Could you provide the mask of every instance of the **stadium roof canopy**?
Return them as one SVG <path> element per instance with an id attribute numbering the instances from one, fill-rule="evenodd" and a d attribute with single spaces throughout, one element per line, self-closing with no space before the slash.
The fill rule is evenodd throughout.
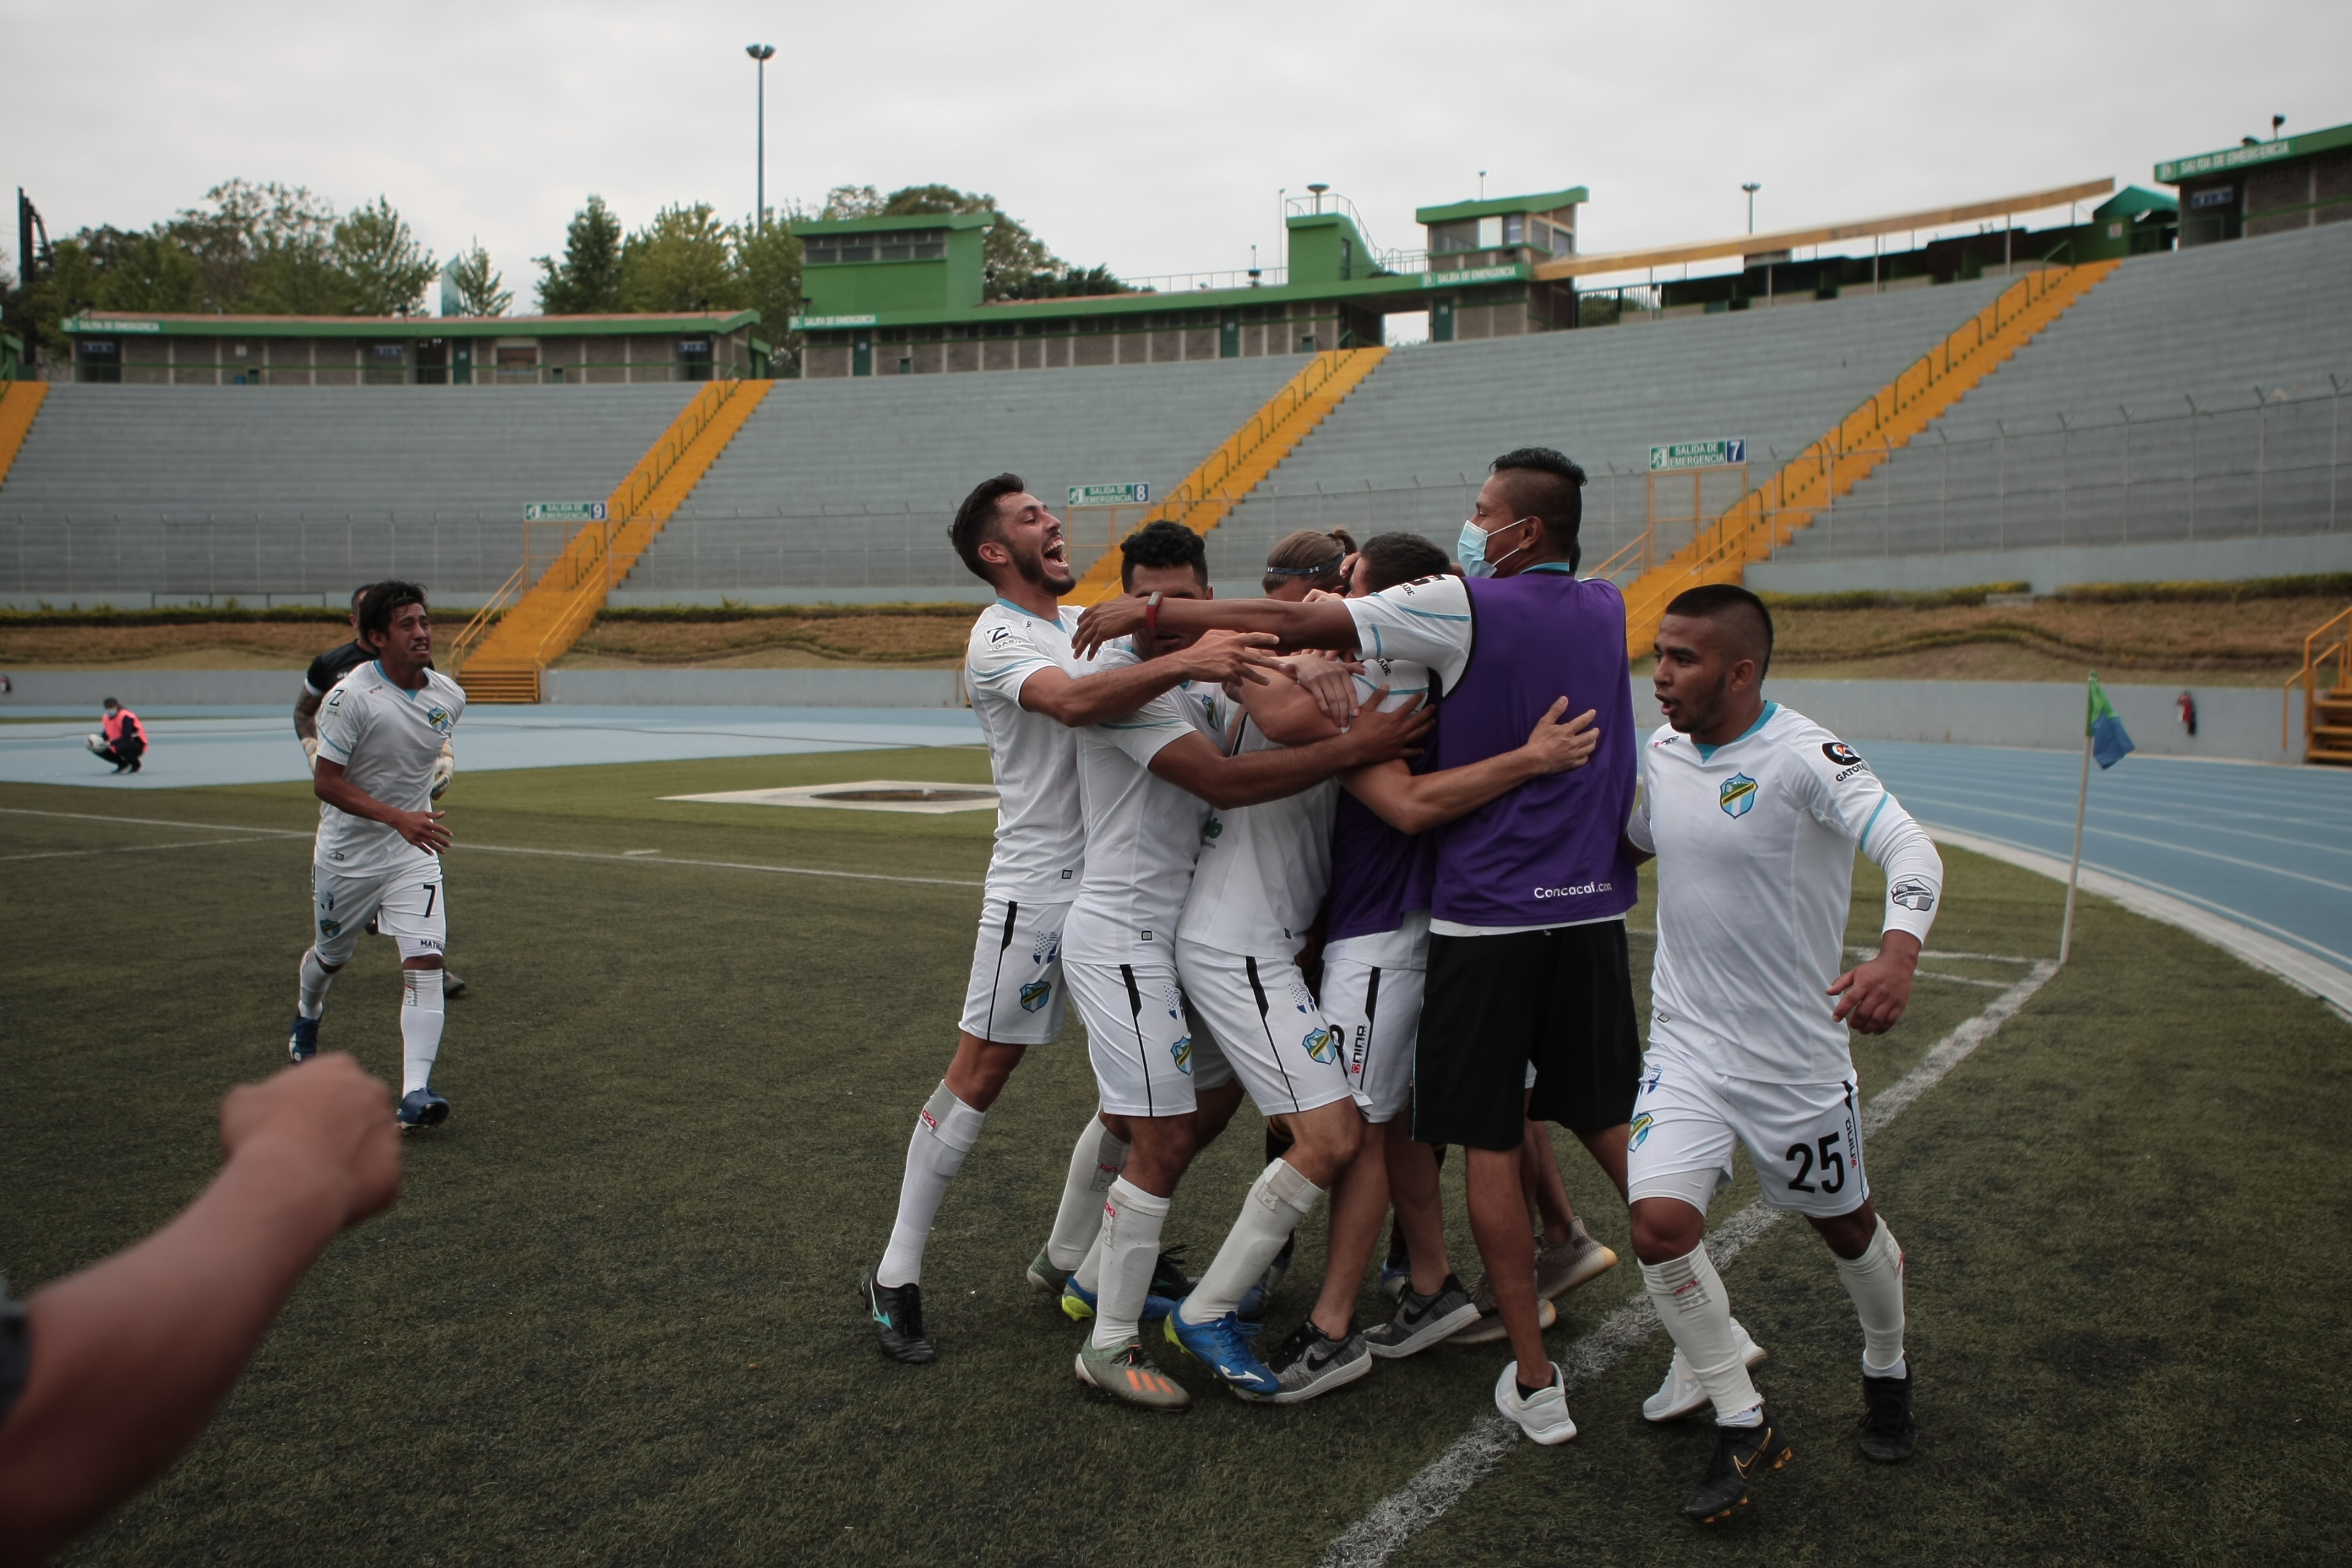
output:
<path id="1" fill-rule="evenodd" d="M 2309 133 L 2262 142 L 2251 140 L 2232 148 L 2160 162 L 2154 166 L 2153 176 L 2160 184 L 2176 184 L 2200 174 L 2227 172 L 2245 166 L 2302 157 L 2352 145 L 2352 125 L 2344 125 Z"/>
<path id="2" fill-rule="evenodd" d="M 1590 202 L 1589 189 L 1581 185 L 1550 193 L 1470 201 L 1415 209 L 1415 222 L 1423 226 L 1461 222 L 1481 217 L 1544 213 Z"/>

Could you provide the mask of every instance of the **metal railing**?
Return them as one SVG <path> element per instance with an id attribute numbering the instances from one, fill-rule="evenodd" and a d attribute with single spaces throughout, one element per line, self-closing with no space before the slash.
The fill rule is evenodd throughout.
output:
<path id="1" fill-rule="evenodd" d="M 2288 750 L 2292 693 L 2298 685 L 2303 689 L 2307 756 L 2314 748 L 2320 728 L 2320 675 L 2331 658 L 2336 665 L 2333 691 L 2340 693 L 2352 689 L 2352 608 L 2347 608 L 2314 630 L 2305 640 L 2302 667 L 2286 679 L 2282 691 L 2282 751 Z"/>

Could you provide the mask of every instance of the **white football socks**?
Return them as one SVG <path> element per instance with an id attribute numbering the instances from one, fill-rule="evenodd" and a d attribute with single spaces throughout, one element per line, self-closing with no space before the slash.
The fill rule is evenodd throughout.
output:
<path id="1" fill-rule="evenodd" d="M 986 1114 L 959 1100 L 943 1079 L 920 1112 L 908 1146 L 897 1219 L 876 1276 L 877 1284 L 891 1288 L 919 1283 L 925 1244 L 947 1188 L 978 1139 Z"/>
<path id="2" fill-rule="evenodd" d="M 1723 1285 L 1703 1243 L 1687 1255 L 1659 1265 L 1641 1265 L 1647 1293 L 1690 1370 L 1709 1394 L 1719 1426 L 1744 1426 L 1757 1424 L 1763 1401 L 1749 1377 Z"/>
<path id="3" fill-rule="evenodd" d="M 1243 1296 L 1257 1282 L 1284 1243 L 1325 1194 L 1284 1160 L 1272 1161 L 1252 1185 L 1238 1217 L 1205 1274 L 1178 1309 L 1185 1323 L 1205 1323 L 1236 1309 Z"/>
<path id="4" fill-rule="evenodd" d="M 446 1016 L 442 969 L 404 969 L 401 1026 L 404 1046 L 403 1097 L 427 1086 L 442 1037 Z"/>
<path id="5" fill-rule="evenodd" d="M 1076 1270 L 1101 1232 L 1106 1193 L 1123 1169 L 1129 1145 L 1115 1136 L 1097 1115 L 1090 1118 L 1076 1142 L 1053 1230 L 1045 1248 L 1049 1263 L 1066 1272 Z"/>
<path id="6" fill-rule="evenodd" d="M 1154 1195 L 1127 1183 L 1123 1176 L 1112 1182 L 1105 1203 L 1098 1270 L 1100 1282 L 1092 1342 L 1097 1349 L 1116 1350 L 1140 1335 L 1140 1321 L 1158 1257 L 1164 1221 L 1171 1206 L 1169 1198 Z"/>
<path id="7" fill-rule="evenodd" d="M 1903 1289 L 1903 1259 L 1900 1248 L 1882 1215 L 1870 1244 L 1859 1258 L 1849 1260 L 1832 1256 L 1835 1268 L 1855 1306 L 1864 1335 L 1863 1363 L 1866 1376 L 1900 1377 L 1908 1373 L 1904 1349 L 1905 1309 Z"/>
<path id="8" fill-rule="evenodd" d="M 304 1019 L 314 1019 L 321 1017 L 325 997 L 334 980 L 334 973 L 325 969 L 313 949 L 306 949 L 300 963 L 298 998 L 298 1015 Z"/>

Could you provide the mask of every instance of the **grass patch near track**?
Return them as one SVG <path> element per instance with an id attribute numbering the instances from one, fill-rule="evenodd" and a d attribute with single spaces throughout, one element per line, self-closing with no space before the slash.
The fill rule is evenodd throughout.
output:
<path id="1" fill-rule="evenodd" d="M 403 1205 L 329 1249 L 211 1429 L 161 1484 L 64 1559 L 75 1563 L 1069 1563 L 1128 1559 L 1302 1563 L 1487 1411 L 1501 1347 L 1443 1347 L 1303 1407 L 1247 1407 L 1164 1352 L 1202 1402 L 1181 1419 L 1150 1419 L 1086 1397 L 1068 1366 L 1079 1333 L 1023 1282 L 1093 1093 L 1080 1031 L 1030 1054 L 940 1212 L 925 1282 L 939 1364 L 903 1369 L 877 1356 L 851 1288 L 887 1237 L 908 1126 L 945 1063 L 972 936 L 977 889 L 798 877 L 673 863 L 698 859 L 978 880 L 991 820 L 660 803 L 661 795 L 882 777 L 985 779 L 981 752 L 904 751 L 463 775 L 450 799 L 451 962 L 474 986 L 452 1009 L 437 1082 L 457 1108 L 446 1127 L 412 1142 Z M 1784 1223 L 1727 1275 L 1740 1313 L 1775 1356 L 1759 1373 L 1801 1444 L 1737 1531 L 1701 1537 L 1672 1516 L 1706 1457 L 1703 1429 L 1647 1430 L 1636 1408 L 1666 1363 L 1662 1337 L 1577 1398 L 1578 1443 L 1518 1452 L 1407 1552 L 1408 1562 L 1770 1560 L 2341 1556 L 2346 1375 L 2313 1348 L 2341 1342 L 2347 1292 L 2344 1024 L 2210 948 L 2092 900 L 2070 971 L 1871 1147 L 1874 1187 L 1908 1250 L 1925 1442 L 1909 1468 L 1869 1470 L 1848 1444 L 1859 1331 L 1817 1241 Z M 316 811 L 299 785 L 142 793 L 0 785 L 0 855 L 61 855 L 8 864 L 10 1093 L 0 1100 L 0 1257 L 20 1291 L 121 1247 L 169 1216 L 214 1171 L 219 1095 L 279 1063 L 308 909 L 308 840 L 226 834 L 196 847 L 89 855 L 208 838 L 183 822 L 306 831 Z M 1955 853 L 1936 950 L 2043 957 L 2055 949 L 2061 889 L 2010 868 Z M 2020 966 L 1936 960 L 1903 1028 L 1856 1049 L 1865 1094 L 1889 1084 Z M 324 1043 L 397 1072 L 397 973 L 387 944 L 366 942 L 331 997 Z M 1181 1188 L 1169 1230 L 1203 1265 L 1263 1157 L 1247 1111 Z M 1593 1231 L 1625 1252 L 1623 1209 L 1565 1137 L 1562 1166 Z M 1632 1259 L 1569 1300 L 1554 1343 L 1592 1327 L 1639 1285 Z M 1277 1335 L 1306 1308 L 1323 1264 L 1319 1216 L 1269 1321 Z M 1880 882 L 1863 864 L 1853 940 L 1873 941 Z M 1451 1175 L 1457 1268 L 1476 1272 Z M 1755 1196 L 1745 1171 L 1717 1217 Z"/>

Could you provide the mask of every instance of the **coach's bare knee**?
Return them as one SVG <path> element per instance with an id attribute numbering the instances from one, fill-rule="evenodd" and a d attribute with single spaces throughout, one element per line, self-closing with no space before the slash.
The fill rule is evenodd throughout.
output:
<path id="1" fill-rule="evenodd" d="M 1295 1142 L 1283 1158 L 1311 1183 L 1328 1189 L 1355 1157 L 1363 1141 L 1364 1122 L 1351 1097 L 1288 1118 Z"/>
<path id="2" fill-rule="evenodd" d="M 1633 1202 L 1630 1213 L 1633 1245 L 1639 1261 L 1655 1266 L 1688 1255 L 1701 1244 L 1704 1237 L 1704 1213 L 1686 1203 L 1675 1198 L 1645 1198 Z"/>
<path id="3" fill-rule="evenodd" d="M 1025 1053 L 1025 1046 L 986 1041 L 968 1033 L 962 1033 L 944 1079 L 950 1089 L 962 1102 L 979 1110 L 986 1110 L 998 1097 Z"/>
<path id="4" fill-rule="evenodd" d="M 1828 1217 L 1807 1216 L 1810 1223 L 1837 1257 L 1850 1261 L 1860 1258 L 1868 1248 L 1875 1235 L 1879 1219 L 1870 1201 L 1866 1200 L 1848 1215 Z"/>

